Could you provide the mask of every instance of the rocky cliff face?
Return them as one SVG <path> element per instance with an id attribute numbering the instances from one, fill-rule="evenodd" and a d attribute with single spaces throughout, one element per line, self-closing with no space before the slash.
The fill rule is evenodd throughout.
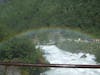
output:
<path id="1" fill-rule="evenodd" d="M 18 67 L 10 66 L 8 67 L 0 66 L 0 75 L 21 75 L 21 72 L 19 68 Z"/>
<path id="2" fill-rule="evenodd" d="M 4 75 L 5 73 L 5 67 L 4 66 L 0 66 L 0 75 Z"/>

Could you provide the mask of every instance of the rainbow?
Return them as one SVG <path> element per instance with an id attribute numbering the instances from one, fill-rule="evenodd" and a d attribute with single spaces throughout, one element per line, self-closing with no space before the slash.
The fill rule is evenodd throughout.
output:
<path id="1" fill-rule="evenodd" d="M 74 29 L 67 27 L 40 27 L 38 28 L 31 28 L 31 29 L 20 32 L 17 33 L 8 39 L 6 40 L 2 40 L 5 41 L 6 41 L 15 37 L 18 37 L 29 34 L 30 33 L 36 32 L 41 31 L 39 32 L 47 31 L 56 30 L 54 31 L 61 30 L 68 31 L 68 30 L 72 32 L 77 32 L 81 34 L 83 34 L 87 36 L 91 36 L 83 32 L 78 29 Z"/>

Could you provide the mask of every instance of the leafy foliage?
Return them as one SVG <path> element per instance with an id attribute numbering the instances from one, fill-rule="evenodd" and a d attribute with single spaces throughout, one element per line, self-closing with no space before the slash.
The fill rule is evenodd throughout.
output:
<path id="1" fill-rule="evenodd" d="M 40 56 L 41 56 L 40 52 L 41 53 L 38 49 L 36 49 L 34 44 L 32 43 L 30 39 L 22 38 L 14 38 L 9 40 L 5 42 L 4 41 L 1 45 L 0 43 L 0 60 L 6 61 L 10 61 L 19 62 L 17 61 L 22 62 L 36 63 Z"/>
<path id="2" fill-rule="evenodd" d="M 75 0 L 42 0 L 22 0 L 24 1 L 18 0 L 8 0 L 6 3 L 0 4 L 0 38 L 1 41 L 6 39 L 11 36 L 16 35 L 18 33 L 22 32 L 26 30 L 37 28 L 43 27 L 47 26 L 45 27 L 64 27 L 79 28 L 83 31 L 89 33 L 91 33 L 98 37 L 100 37 L 99 32 L 100 32 L 99 28 L 100 28 L 100 9 L 100 1 L 98 0 L 89 0 L 85 1 L 79 0 L 75 1 Z"/>
<path id="3" fill-rule="evenodd" d="M 15 37 L 11 39 L 0 44 L 0 61 L 11 62 L 13 62 L 18 63 L 16 62 L 20 63 L 18 62 L 23 63 L 21 62 L 26 63 L 46 63 L 45 59 L 43 58 L 42 53 L 39 49 L 36 49 L 34 44 L 33 44 L 31 39 L 23 37 Z M 24 68 L 20 71 L 22 71 L 22 75 L 24 75 L 24 71 L 26 73 L 27 71 L 27 75 L 34 74 L 38 73 L 36 74 L 38 74 L 44 71 L 46 69 L 44 68 Z"/>

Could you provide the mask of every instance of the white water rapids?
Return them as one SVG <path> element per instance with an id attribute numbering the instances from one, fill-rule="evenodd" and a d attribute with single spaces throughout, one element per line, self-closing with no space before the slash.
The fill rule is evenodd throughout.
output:
<path id="1" fill-rule="evenodd" d="M 95 60 L 95 56 L 91 54 L 87 53 L 73 53 L 65 51 L 60 49 L 55 45 L 40 45 L 39 47 L 41 48 L 44 53 L 44 56 L 49 63 L 52 64 L 97 64 Z M 100 69 L 82 69 L 68 68 L 49 68 L 51 69 L 45 72 L 40 74 L 41 75 L 100 75 Z"/>

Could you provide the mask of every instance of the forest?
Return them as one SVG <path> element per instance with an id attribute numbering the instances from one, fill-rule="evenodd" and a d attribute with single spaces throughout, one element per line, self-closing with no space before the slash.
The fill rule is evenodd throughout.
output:
<path id="1" fill-rule="evenodd" d="M 23 32 L 27 30 L 39 28 L 44 27 L 60 27 L 64 28 L 67 27 L 75 29 L 75 28 L 81 30 L 86 33 L 91 34 L 98 38 L 100 37 L 99 32 L 100 32 L 99 28 L 100 28 L 100 9 L 100 1 L 98 0 L 76 0 L 78 1 L 72 0 L 38 0 L 22 0 L 24 1 L 18 0 L 4 0 L 2 3 L 2 0 L 1 0 L 0 5 L 0 41 L 5 40 L 21 32 Z"/>

